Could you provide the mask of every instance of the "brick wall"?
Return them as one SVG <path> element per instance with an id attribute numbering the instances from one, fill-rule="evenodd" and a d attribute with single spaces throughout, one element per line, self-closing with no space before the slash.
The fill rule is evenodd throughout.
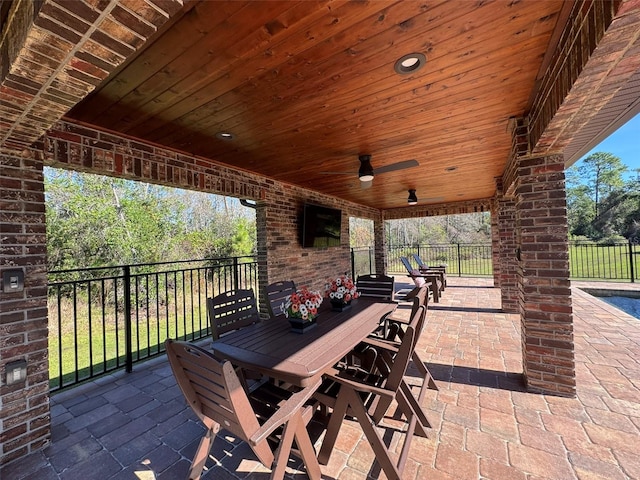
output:
<path id="1" fill-rule="evenodd" d="M 519 297 L 522 326 L 523 367 L 529 390 L 560 395 L 575 396 L 575 373 L 572 306 L 569 275 L 566 197 L 564 178 L 564 159 L 562 155 L 552 155 L 544 157 L 520 159 L 515 194 L 517 240 L 520 251 L 520 260 L 518 265 Z"/>
<path id="2" fill-rule="evenodd" d="M 0 372 L 2 383 L 0 387 L 0 463 L 5 463 L 40 448 L 47 443 L 50 436 L 49 419 L 48 344 L 45 218 L 44 196 L 42 176 L 42 163 L 31 159 L 0 156 L 0 272 L 17 268 L 24 272 L 26 286 L 22 292 L 0 292 Z M 6 364 L 17 360 L 27 360 L 27 380 L 10 386 L 6 385 Z"/>

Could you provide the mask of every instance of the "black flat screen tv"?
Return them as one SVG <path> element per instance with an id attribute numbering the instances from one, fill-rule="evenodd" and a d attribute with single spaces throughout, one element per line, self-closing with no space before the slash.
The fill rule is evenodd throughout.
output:
<path id="1" fill-rule="evenodd" d="M 342 213 L 341 210 L 310 204 L 304 206 L 302 237 L 302 246 L 305 248 L 322 248 L 327 247 L 340 246 L 341 234 Z"/>

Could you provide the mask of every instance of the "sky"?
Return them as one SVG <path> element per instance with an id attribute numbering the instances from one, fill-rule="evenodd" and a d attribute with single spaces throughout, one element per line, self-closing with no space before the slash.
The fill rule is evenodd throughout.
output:
<path id="1" fill-rule="evenodd" d="M 626 165 L 629 170 L 640 169 L 640 113 L 628 122 L 581 158 L 580 161 L 592 154 L 598 152 L 610 153 L 616 156 Z"/>

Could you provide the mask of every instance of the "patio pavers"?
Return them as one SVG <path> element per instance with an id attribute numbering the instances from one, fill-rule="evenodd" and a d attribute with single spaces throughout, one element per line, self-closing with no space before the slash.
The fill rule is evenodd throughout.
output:
<path id="1" fill-rule="evenodd" d="M 640 479 L 640 321 L 585 293 L 574 283 L 573 294 L 576 350 L 577 398 L 572 399 L 527 393 L 522 381 L 519 316 L 500 312 L 500 294 L 489 279 L 451 278 L 440 302 L 429 306 L 428 322 L 417 346 L 441 390 L 427 392 L 423 406 L 433 426 L 428 438 L 414 437 L 404 479 L 553 479 Z M 52 396 L 52 443 L 48 448 L 0 468 L 1 479 L 183 479 L 203 429 L 184 401 L 164 356 L 134 367 L 132 375 L 119 372 Z M 373 462 L 373 454 L 356 421 L 345 421 L 329 464 L 323 467 L 323 478 L 344 480 L 385 477 Z M 268 478 L 268 470 L 257 462 L 247 445 L 226 434 L 214 443 L 213 454 L 218 460 L 203 478 L 211 479 Z M 384 433 L 395 446 L 394 430 L 404 424 L 388 417 Z M 312 435 L 320 440 L 321 424 L 312 422 Z M 291 478 L 307 478 L 292 466 L 287 475 Z M 615 284 L 614 289 L 638 289 L 635 285 Z"/>

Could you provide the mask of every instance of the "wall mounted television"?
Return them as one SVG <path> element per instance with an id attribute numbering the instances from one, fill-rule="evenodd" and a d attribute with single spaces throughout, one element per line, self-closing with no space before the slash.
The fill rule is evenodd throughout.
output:
<path id="1" fill-rule="evenodd" d="M 302 237 L 302 246 L 305 248 L 322 248 L 327 247 L 340 246 L 341 239 L 342 214 L 341 210 L 310 204 L 304 206 Z"/>

